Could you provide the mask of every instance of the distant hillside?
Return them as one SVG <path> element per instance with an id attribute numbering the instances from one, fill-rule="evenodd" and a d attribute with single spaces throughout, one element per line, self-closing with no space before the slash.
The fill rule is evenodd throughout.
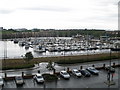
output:
<path id="1" fill-rule="evenodd" d="M 71 37 L 78 34 L 81 35 L 90 35 L 96 38 L 100 38 L 98 37 L 107 35 L 111 37 L 115 37 L 116 35 L 120 35 L 120 34 L 115 34 L 119 32 L 117 31 L 108 31 L 102 30 L 88 29 L 64 29 L 60 30 L 50 29 L 36 29 L 21 31 L 17 31 L 13 29 L 7 29 L 9 30 L 4 30 L 0 31 L 1 34 L 2 32 L 2 37 L 3 39 L 18 38 L 34 37 Z"/>

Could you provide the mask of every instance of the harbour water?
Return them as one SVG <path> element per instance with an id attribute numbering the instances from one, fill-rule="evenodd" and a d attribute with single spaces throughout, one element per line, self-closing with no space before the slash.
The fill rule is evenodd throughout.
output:
<path id="1" fill-rule="evenodd" d="M 5 56 L 5 52 L 6 54 L 6 59 L 15 58 L 24 58 L 22 57 L 26 54 L 24 53 L 31 51 L 34 57 L 49 57 L 60 56 L 64 56 L 79 55 L 83 55 L 92 54 L 107 53 L 111 50 L 108 49 L 104 49 L 100 50 L 101 49 L 93 50 L 86 50 L 72 51 L 63 51 L 57 52 L 59 51 L 52 52 L 48 51 L 40 53 L 39 52 L 35 52 L 32 47 L 30 47 L 27 49 L 25 49 L 25 46 L 20 46 L 17 42 L 15 45 L 14 41 L 6 40 L 8 41 L 0 41 L 0 59 L 3 59 Z M 70 39 L 70 37 L 66 38 L 69 39 Z"/>

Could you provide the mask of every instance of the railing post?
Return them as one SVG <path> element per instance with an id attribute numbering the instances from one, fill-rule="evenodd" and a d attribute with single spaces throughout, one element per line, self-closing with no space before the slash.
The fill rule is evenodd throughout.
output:
<path id="1" fill-rule="evenodd" d="M 103 64 L 103 68 L 105 68 L 105 66 L 107 65 Z"/>
<path id="2" fill-rule="evenodd" d="M 69 72 L 69 66 L 67 69 L 67 72 Z"/>
<path id="3" fill-rule="evenodd" d="M 93 67 L 95 67 L 94 63 L 92 66 Z"/>
<path id="4" fill-rule="evenodd" d="M 83 66 L 80 66 L 80 69 L 83 69 Z"/>
<path id="5" fill-rule="evenodd" d="M 40 70 L 38 70 L 38 73 L 40 73 Z"/>
<path id="6" fill-rule="evenodd" d="M 113 64 L 113 67 L 115 67 L 115 61 Z"/>
<path id="7" fill-rule="evenodd" d="M 5 71 L 5 79 L 7 77 L 7 73 Z"/>
<path id="8" fill-rule="evenodd" d="M 53 74 L 56 74 L 56 69 L 54 67 L 53 72 Z"/>
<path id="9" fill-rule="evenodd" d="M 24 72 L 22 72 L 22 77 L 24 77 Z"/>

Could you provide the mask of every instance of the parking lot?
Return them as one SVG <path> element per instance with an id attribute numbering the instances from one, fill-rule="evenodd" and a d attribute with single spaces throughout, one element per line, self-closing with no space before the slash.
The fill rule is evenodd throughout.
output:
<path id="1" fill-rule="evenodd" d="M 103 82 L 107 81 L 107 71 L 103 70 L 99 70 L 99 75 L 97 76 L 98 75 L 93 75 L 90 77 L 85 77 L 83 76 L 79 78 L 75 76 L 72 74 L 69 75 L 71 76 L 69 80 L 66 80 L 59 76 L 57 77 L 59 78 L 58 81 L 46 82 L 43 84 L 38 84 L 32 79 L 24 79 L 25 83 L 23 86 L 21 86 L 17 87 L 15 82 L 14 80 L 8 81 L 6 81 L 4 87 L 2 88 L 106 88 L 109 86 Z M 115 68 L 115 72 L 116 71 L 114 75 L 113 79 L 115 83 L 116 84 L 109 87 L 113 88 L 117 88 L 118 86 L 118 68 Z"/>

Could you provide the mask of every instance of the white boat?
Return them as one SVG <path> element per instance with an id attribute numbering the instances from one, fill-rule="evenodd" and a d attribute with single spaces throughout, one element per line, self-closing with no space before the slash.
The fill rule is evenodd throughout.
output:
<path id="1" fill-rule="evenodd" d="M 19 41 L 19 46 L 24 46 L 26 42 L 24 41 Z"/>
<path id="2" fill-rule="evenodd" d="M 25 49 L 29 49 L 29 44 L 25 44 Z"/>
<path id="3" fill-rule="evenodd" d="M 57 51 L 57 49 L 56 48 L 52 46 L 53 47 L 48 47 L 48 51 L 51 52 Z"/>
<path id="4" fill-rule="evenodd" d="M 72 49 L 70 47 L 66 46 L 64 47 L 64 51 L 70 51 Z"/>
<path id="5" fill-rule="evenodd" d="M 40 52 L 38 53 L 46 52 L 46 49 L 43 47 L 39 45 L 35 46 L 34 45 L 33 50 L 36 52 Z"/>

